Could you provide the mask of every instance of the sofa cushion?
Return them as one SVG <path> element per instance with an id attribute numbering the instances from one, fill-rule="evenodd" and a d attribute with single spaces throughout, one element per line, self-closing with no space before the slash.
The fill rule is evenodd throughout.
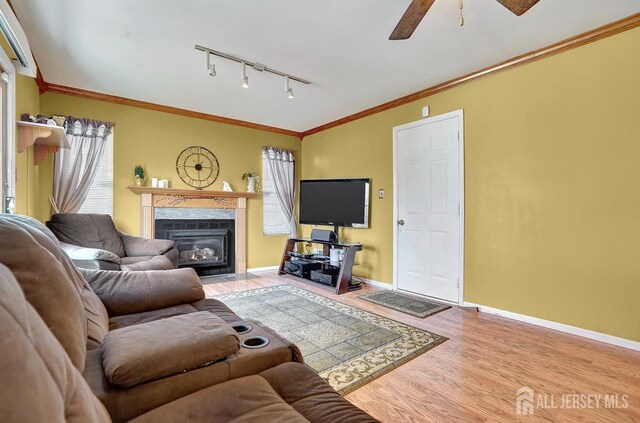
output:
<path id="1" fill-rule="evenodd" d="M 122 263 L 120 257 L 109 251 L 95 248 L 89 248 L 65 243 L 60 241 L 60 245 L 64 252 L 73 260 L 98 260 L 116 263 L 118 264 Z"/>
<path id="2" fill-rule="evenodd" d="M 169 318 L 148 323 L 115 330 L 106 335 L 102 344 L 102 359 L 106 378 L 110 383 L 119 387 L 129 387 L 205 365 L 224 358 L 240 349 L 238 335 L 232 327 L 219 318 L 208 312 L 197 312 Z"/>
<path id="3" fill-rule="evenodd" d="M 164 254 L 175 246 L 175 242 L 171 240 L 157 239 L 150 239 L 132 236 L 119 232 L 124 244 L 125 250 L 127 256 L 151 256 Z"/>
<path id="4" fill-rule="evenodd" d="M 116 228 L 110 215 L 91 214 L 59 213 L 52 215 L 47 225 L 59 240 L 66 243 L 84 247 L 101 249 L 109 251 L 120 257 L 126 256 L 124 244 Z"/>
<path id="5" fill-rule="evenodd" d="M 135 271 L 158 270 L 166 270 L 175 269 L 174 265 L 168 257 L 161 255 L 155 256 L 146 256 L 126 257 L 122 257 L 121 262 L 120 269 L 124 271 Z"/>
<path id="6" fill-rule="evenodd" d="M 1 420 L 7 422 L 50 422 L 54 421 L 81 422 L 110 422 L 109 416 L 102 405 L 92 393 L 58 341 L 52 334 L 30 304 L 25 300 L 24 295 L 19 286 L 6 267 L 0 265 L 0 357 L 0 378 L 4 388 L 0 400 L 0 410 Z"/>
<path id="7" fill-rule="evenodd" d="M 235 313 L 219 300 L 213 299 L 205 299 L 189 304 L 183 304 L 151 311 L 112 317 L 109 321 L 110 330 L 121 328 L 133 325 L 146 323 L 175 316 L 187 314 L 197 311 L 206 311 L 212 313 L 221 318 L 228 323 L 236 322 L 242 320 Z"/>
<path id="8" fill-rule="evenodd" d="M 95 260 L 80 260 L 72 259 L 74 265 L 79 269 L 104 270 L 112 270 L 119 271 L 121 266 L 119 264 L 107 261 Z"/>
<path id="9" fill-rule="evenodd" d="M 85 269 L 80 269 L 81 273 L 108 310 L 110 316 L 139 313 L 192 302 L 202 300 L 205 296 L 200 280 L 193 269 L 185 268 L 185 269 L 159 270 L 153 270 L 142 272 L 97 271 Z"/>
<path id="10" fill-rule="evenodd" d="M 101 302 L 91 290 L 68 257 L 60 248 L 55 236 L 39 222 L 25 216 L 2 214 L 0 220 L 0 261 L 11 269 L 27 298 L 40 315 L 67 352 L 72 362 L 81 371 L 84 366 L 87 342 L 101 342 L 108 329 L 108 316 Z"/>
<path id="11" fill-rule="evenodd" d="M 159 422 L 158 423 L 179 421 L 187 411 L 191 421 L 207 421 L 245 423 L 259 422 L 264 423 L 278 422 L 349 423 L 374 423 L 378 421 L 350 403 L 337 393 L 308 366 L 297 363 L 285 363 L 256 375 L 240 378 L 204 389 L 155 409 L 131 421 L 133 423 Z"/>
<path id="12" fill-rule="evenodd" d="M 184 398 L 176 400 L 149 412 L 131 421 L 133 423 L 159 422 L 178 422 L 188 409 L 191 421 L 232 422 L 237 423 L 267 423 L 271 422 L 294 423 L 310 422 L 290 405 L 283 401 L 281 397 L 276 393 L 265 379 L 259 376 L 251 376 L 233 380 L 194 393 Z"/>

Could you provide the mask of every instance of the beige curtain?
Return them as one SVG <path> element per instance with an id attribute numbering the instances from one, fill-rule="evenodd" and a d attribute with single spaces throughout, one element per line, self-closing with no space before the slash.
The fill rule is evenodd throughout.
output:
<path id="1" fill-rule="evenodd" d="M 295 161 L 293 151 L 285 150 L 269 147 L 263 147 L 263 156 L 266 158 L 272 178 L 276 195 L 282 211 L 289 222 L 290 228 L 290 235 L 295 238 L 297 235 L 297 224 L 294 213 L 295 183 Z"/>
<path id="2" fill-rule="evenodd" d="M 107 139 L 113 128 L 114 124 L 105 122 L 69 117 L 65 123 L 67 136 L 71 149 L 61 149 L 55 154 L 54 163 L 54 181 L 53 194 L 50 200 L 55 213 L 75 213 L 80 209 L 86 198 L 90 188 L 94 181 L 99 164 L 105 150 Z"/>

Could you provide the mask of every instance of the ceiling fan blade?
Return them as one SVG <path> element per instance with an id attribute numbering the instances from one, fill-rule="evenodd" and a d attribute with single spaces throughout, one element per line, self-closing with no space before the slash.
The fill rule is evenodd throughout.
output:
<path id="1" fill-rule="evenodd" d="M 395 28 L 389 38 L 389 40 L 399 40 L 408 39 L 413 33 L 425 15 L 433 4 L 435 0 L 413 0 Z"/>
<path id="2" fill-rule="evenodd" d="M 501 4 L 508 9 L 513 13 L 518 16 L 520 16 L 525 13 L 540 0 L 496 0 Z"/>

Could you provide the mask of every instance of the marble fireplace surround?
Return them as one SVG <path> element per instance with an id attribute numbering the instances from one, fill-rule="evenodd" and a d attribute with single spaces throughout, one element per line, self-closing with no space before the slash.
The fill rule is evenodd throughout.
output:
<path id="1" fill-rule="evenodd" d="M 131 192 L 140 196 L 140 237 L 153 238 L 155 233 L 155 225 L 156 213 L 160 219 L 170 215 L 181 219 L 186 218 L 196 212 L 199 218 L 217 218 L 214 216 L 229 216 L 232 211 L 235 215 L 235 273 L 246 273 L 246 259 L 247 255 L 246 246 L 246 203 L 248 198 L 254 198 L 259 195 L 255 193 L 229 192 L 201 190 L 188 190 L 165 188 L 133 187 L 128 187 Z M 184 210 L 184 214 L 180 213 L 180 209 L 211 209 L 211 217 L 206 217 L 206 211 Z M 219 209 L 220 213 L 214 211 Z"/>

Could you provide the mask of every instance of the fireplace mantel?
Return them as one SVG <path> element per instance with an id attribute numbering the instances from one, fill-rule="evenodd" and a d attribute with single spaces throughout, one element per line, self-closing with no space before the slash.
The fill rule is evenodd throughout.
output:
<path id="1" fill-rule="evenodd" d="M 179 189 L 139 187 L 130 186 L 128 188 L 131 192 L 140 196 L 140 236 L 147 238 L 153 238 L 155 233 L 155 208 L 202 208 L 225 209 L 235 209 L 235 237 L 236 273 L 246 273 L 246 202 L 248 198 L 255 198 L 260 194 L 254 193 Z"/>
<path id="2" fill-rule="evenodd" d="M 260 194 L 254 193 L 219 191 L 188 189 L 158 188 L 145 187 L 129 186 L 128 189 L 132 192 L 139 195 L 144 194 L 181 196 L 199 198 L 211 198 L 215 197 L 236 198 L 255 198 Z"/>

